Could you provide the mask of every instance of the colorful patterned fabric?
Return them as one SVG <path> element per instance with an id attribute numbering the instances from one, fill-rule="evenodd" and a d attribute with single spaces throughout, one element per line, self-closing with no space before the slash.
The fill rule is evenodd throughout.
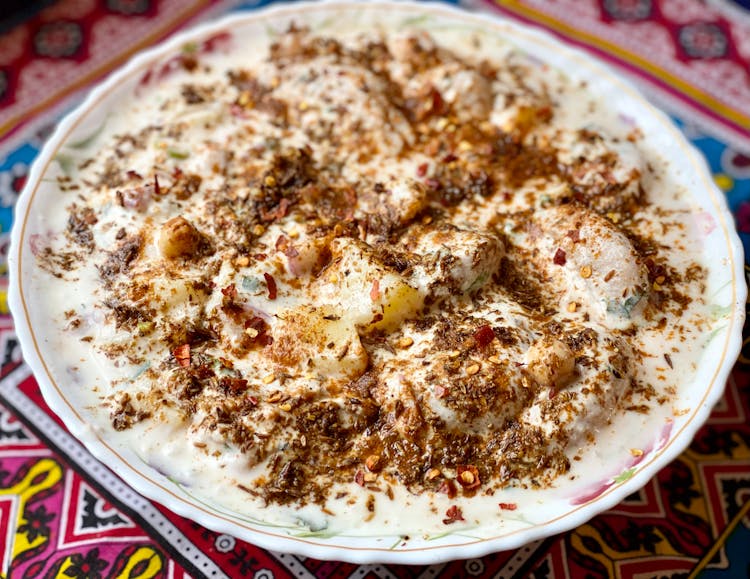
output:
<path id="1" fill-rule="evenodd" d="M 138 495 L 84 449 L 47 407 L 32 376 L 22 360 L 10 317 L 0 315 L 0 578 L 74 577 L 82 578 L 213 577 L 339 577 L 648 577 L 659 576 L 746 577 L 750 563 L 750 347 L 748 340 L 722 400 L 687 451 L 621 504 L 571 532 L 483 558 L 422 567 L 387 565 L 360 566 L 267 552 L 232 537 L 210 531 Z M 746 1 L 712 0 L 601 0 L 495 1 L 482 6 L 547 28 L 625 67 L 647 86 L 656 78 L 669 85 L 673 115 L 689 139 L 703 152 L 736 217 L 748 256 L 750 251 L 750 156 L 739 147 L 750 135 L 737 130 L 750 114 L 748 67 L 750 7 Z M 0 252 L 5 256 L 14 203 L 24 183 L 29 166 L 60 116 L 77 103 L 85 89 L 140 48 L 195 20 L 238 6 L 236 1 L 200 0 L 61 0 L 19 21 L 0 12 Z M 4 266 L 0 274 L 0 312 L 6 313 Z"/>

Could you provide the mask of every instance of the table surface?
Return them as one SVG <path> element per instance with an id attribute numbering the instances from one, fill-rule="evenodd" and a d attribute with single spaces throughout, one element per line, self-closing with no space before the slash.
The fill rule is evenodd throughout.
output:
<path id="1" fill-rule="evenodd" d="M 266 551 L 205 528 L 139 496 L 88 454 L 48 409 L 20 353 L 6 304 L 8 240 L 14 205 L 33 160 L 59 118 L 77 104 L 91 86 L 137 51 L 184 27 L 231 10 L 258 8 L 265 1 L 243 3 L 235 0 L 62 0 L 55 2 L 16 2 L 0 7 L 0 387 L 0 577 L 310 577 L 583 577 L 649 577 L 658 576 L 747 577 L 750 567 L 750 349 L 745 345 L 722 399 L 689 448 L 647 484 L 616 507 L 568 533 L 481 558 L 422 567 L 325 562 Z M 747 254 L 750 247 L 750 1 L 741 0 L 469 0 L 469 8 L 491 12 L 543 28 L 605 60 L 636 82 L 657 105 L 667 110 L 691 142 L 705 155 L 718 186 L 725 192 Z"/>

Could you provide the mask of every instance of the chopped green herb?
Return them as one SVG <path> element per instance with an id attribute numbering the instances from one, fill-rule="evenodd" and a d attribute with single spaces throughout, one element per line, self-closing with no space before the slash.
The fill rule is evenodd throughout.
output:
<path id="1" fill-rule="evenodd" d="M 627 469 L 613 479 L 615 483 L 622 483 L 630 479 L 634 474 L 636 470 L 636 467 L 632 467 Z"/>
<path id="2" fill-rule="evenodd" d="M 489 272 L 481 272 L 468 287 L 465 291 L 467 293 L 471 293 L 477 290 L 482 287 L 489 278 Z"/>
<path id="3" fill-rule="evenodd" d="M 106 124 L 106 120 L 105 120 L 89 135 L 77 141 L 66 144 L 66 147 L 78 150 L 85 149 L 89 147 L 99 136 L 103 131 Z"/>
<path id="4" fill-rule="evenodd" d="M 300 517 L 298 519 L 301 526 L 306 528 L 306 529 L 295 536 L 314 537 L 331 537 L 340 533 L 328 530 L 328 521 L 317 522 Z"/>
<path id="5" fill-rule="evenodd" d="M 291 535 L 295 537 L 306 538 L 330 538 L 336 536 L 340 534 L 340 532 L 327 530 L 321 530 L 317 531 L 304 531 L 297 533 L 291 533 Z"/>
<path id="6" fill-rule="evenodd" d="M 409 17 L 403 20 L 400 24 L 403 27 L 411 27 L 426 23 L 433 18 L 429 15 L 425 14 L 419 16 Z"/>
<path id="7" fill-rule="evenodd" d="M 170 157 L 177 159 L 185 159 L 189 157 L 189 153 L 173 149 L 169 149 L 168 148 L 167 153 Z"/>
<path id="8" fill-rule="evenodd" d="M 253 292 L 258 290 L 260 286 L 260 282 L 258 278 L 247 276 L 243 276 L 242 281 L 242 288 L 244 291 Z"/>
<path id="9" fill-rule="evenodd" d="M 708 336 L 704 345 L 708 345 L 716 336 L 726 328 L 726 325 L 722 325 L 714 329 Z"/>
<path id="10" fill-rule="evenodd" d="M 265 28 L 268 38 L 273 39 L 278 38 L 280 34 L 278 31 L 271 26 L 267 24 Z"/>
<path id="11" fill-rule="evenodd" d="M 137 328 L 140 335 L 145 335 L 153 331 L 155 327 L 155 323 L 152 321 L 143 321 L 139 322 Z"/>
<path id="12" fill-rule="evenodd" d="M 150 368 L 151 364 L 149 362 L 142 364 L 138 369 L 137 367 L 136 373 L 132 376 L 131 380 L 134 380 L 141 376 L 144 372 Z"/>
<path id="13" fill-rule="evenodd" d="M 73 170 L 75 161 L 73 157 L 64 153 L 60 153 L 53 158 L 59 165 L 61 170 L 66 176 L 71 174 Z"/>
<path id="14" fill-rule="evenodd" d="M 334 25 L 340 23 L 340 19 L 335 17 L 325 19 L 315 26 L 315 29 L 320 31 L 324 30 L 329 29 Z"/>
<path id="15" fill-rule="evenodd" d="M 609 300 L 607 303 L 607 312 L 621 316 L 621 317 L 630 318 L 632 311 L 642 298 L 643 294 L 639 293 L 635 293 L 622 301 L 616 300 Z"/>
<path id="16" fill-rule="evenodd" d="M 717 320 L 724 317 L 729 315 L 732 311 L 732 305 L 722 306 L 716 304 L 710 305 L 710 313 L 713 319 Z"/>

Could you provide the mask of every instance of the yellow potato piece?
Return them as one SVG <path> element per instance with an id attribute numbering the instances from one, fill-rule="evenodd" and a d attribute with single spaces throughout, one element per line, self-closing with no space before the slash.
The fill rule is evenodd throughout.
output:
<path id="1" fill-rule="evenodd" d="M 317 307 L 306 305 L 279 314 L 279 321 L 273 330 L 274 341 L 269 352 L 276 363 L 294 368 L 302 367 L 334 379 L 338 378 L 350 380 L 358 377 L 366 370 L 368 363 L 368 355 L 361 343 L 354 325 L 339 312 L 330 307 Z"/>
<path id="2" fill-rule="evenodd" d="M 383 330 L 387 332 L 393 331 L 404 321 L 414 316 L 423 305 L 422 297 L 418 291 L 401 280 L 386 280 L 393 282 L 392 286 L 382 293 L 383 297 L 372 305 L 376 307 L 381 306 L 383 318 L 379 321 L 373 323 L 369 326 L 374 330 Z"/>
<path id="3" fill-rule="evenodd" d="M 366 243 L 352 239 L 336 239 L 331 245 L 333 256 L 333 264 L 327 271 L 326 279 L 321 291 L 328 293 L 325 299 L 347 319 L 362 332 L 383 331 L 389 332 L 394 330 L 405 320 L 416 315 L 424 303 L 419 291 L 408 284 L 405 278 L 398 273 L 385 267 Z"/>

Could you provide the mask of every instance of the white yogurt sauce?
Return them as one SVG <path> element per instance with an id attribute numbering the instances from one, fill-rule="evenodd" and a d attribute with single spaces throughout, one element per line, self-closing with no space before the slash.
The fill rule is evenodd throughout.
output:
<path id="1" fill-rule="evenodd" d="M 703 270 L 683 191 L 673 187 L 668 165 L 614 112 L 563 77 L 497 41 L 454 30 L 435 31 L 437 42 L 422 32 L 387 36 L 353 29 L 338 43 L 296 31 L 279 37 L 272 60 L 252 42 L 234 37 L 231 52 L 183 54 L 181 66 L 160 77 L 158 67 L 95 138 L 97 154 L 60 180 L 59 206 L 50 211 L 49 238 L 40 241 L 39 264 L 48 273 L 49 311 L 60 331 L 49 338 L 77 361 L 71 372 L 103 436 L 117 439 L 203 501 L 254 520 L 317 532 L 431 534 L 497 521 L 505 530 L 527 526 L 527 513 L 562 481 L 595 471 L 603 455 L 621 454 L 625 467 L 654 446 L 658 433 L 644 432 L 641 424 L 670 423 L 674 387 L 689 375 L 711 320 L 702 296 Z"/>

